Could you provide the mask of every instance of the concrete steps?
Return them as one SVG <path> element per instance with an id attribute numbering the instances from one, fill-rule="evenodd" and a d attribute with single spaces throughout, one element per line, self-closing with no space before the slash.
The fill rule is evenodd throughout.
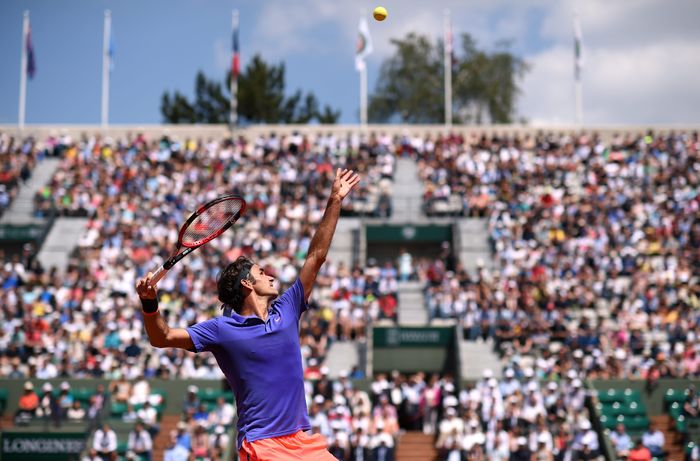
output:
<path id="1" fill-rule="evenodd" d="M 407 281 L 409 282 L 399 282 L 399 287 L 398 292 L 399 296 L 398 303 L 398 323 L 402 326 L 422 326 L 428 324 L 428 313 L 425 305 L 425 301 L 423 293 L 424 282 Z"/>
<path id="2" fill-rule="evenodd" d="M 456 246 L 459 250 L 459 260 L 468 271 L 473 272 L 477 269 L 480 264 L 487 268 L 493 268 L 494 264 L 493 257 L 490 251 L 487 226 L 487 220 L 483 218 L 462 218 L 457 221 Z"/>
<path id="3" fill-rule="evenodd" d="M 168 448 L 169 442 L 170 432 L 176 429 L 177 424 L 180 420 L 180 415 L 162 415 L 160 430 L 153 443 L 153 447 L 152 460 L 162 460 L 164 457 L 164 451 Z"/>
<path id="4" fill-rule="evenodd" d="M 664 447 L 668 454 L 665 458 L 666 461 L 683 461 L 685 458 L 684 446 L 682 444 L 682 435 L 676 431 L 671 416 L 666 414 L 661 415 L 651 416 L 650 419 L 664 434 L 665 442 L 665 447 Z"/>
<path id="5" fill-rule="evenodd" d="M 402 435 L 399 439 L 396 452 L 396 461 L 437 461 L 438 457 L 438 453 L 434 445 L 434 436 L 420 432 L 410 431 Z"/>
<path id="6" fill-rule="evenodd" d="M 367 343 L 356 341 L 334 341 L 331 346 L 326 357 L 325 364 L 328 368 L 330 378 L 337 379 L 341 370 L 350 372 L 353 367 L 357 365 L 360 370 L 366 370 Z"/>
<path id="7" fill-rule="evenodd" d="M 484 369 L 491 369 L 495 378 L 501 378 L 501 370 L 500 359 L 493 349 L 493 344 L 490 340 L 486 342 L 478 341 L 468 341 L 460 340 L 459 345 L 460 349 L 461 367 L 461 379 L 482 379 Z"/>
<path id="8" fill-rule="evenodd" d="M 38 254 L 38 259 L 42 266 L 48 269 L 55 266 L 61 271 L 65 270 L 68 264 L 70 254 L 76 246 L 81 236 L 84 232 L 89 219 L 85 218 L 58 218 L 54 223 Z"/>

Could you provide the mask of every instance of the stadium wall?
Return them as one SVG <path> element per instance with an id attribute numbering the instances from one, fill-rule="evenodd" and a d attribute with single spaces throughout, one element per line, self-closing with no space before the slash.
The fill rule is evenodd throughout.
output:
<path id="1" fill-rule="evenodd" d="M 700 131 L 700 125 L 657 125 L 653 126 L 629 125 L 614 125 L 577 127 L 572 125 L 525 125 L 521 124 L 499 125 L 455 125 L 448 129 L 443 125 L 411 125 L 401 124 L 393 125 L 383 124 L 381 125 L 368 125 L 363 131 L 399 135 L 405 134 L 418 135 L 452 133 L 466 135 L 474 133 L 492 135 L 532 134 L 541 131 L 556 133 L 596 132 L 605 140 L 617 134 L 646 132 L 650 129 L 658 133 L 668 133 L 672 131 Z M 230 137 L 230 129 L 225 125 L 179 125 L 157 124 L 112 125 L 104 130 L 98 125 L 27 125 L 20 131 L 17 125 L 0 125 L 0 132 L 23 136 L 32 135 L 41 139 L 48 136 L 68 135 L 72 137 L 79 137 L 86 134 L 102 133 L 114 137 L 126 137 L 140 133 L 150 137 L 167 135 L 185 138 L 191 137 L 208 139 Z M 253 125 L 236 129 L 235 135 L 250 138 L 273 132 L 279 135 L 287 135 L 297 132 L 303 134 L 331 134 L 340 135 L 363 130 L 359 125 Z"/>

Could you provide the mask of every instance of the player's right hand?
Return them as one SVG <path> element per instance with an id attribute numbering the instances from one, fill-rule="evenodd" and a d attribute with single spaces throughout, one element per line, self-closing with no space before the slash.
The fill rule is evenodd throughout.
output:
<path id="1" fill-rule="evenodd" d="M 148 274 L 137 282 L 136 289 L 137 293 L 141 299 L 157 299 L 157 291 L 154 285 L 152 287 L 150 282 L 153 275 L 150 271 Z"/>

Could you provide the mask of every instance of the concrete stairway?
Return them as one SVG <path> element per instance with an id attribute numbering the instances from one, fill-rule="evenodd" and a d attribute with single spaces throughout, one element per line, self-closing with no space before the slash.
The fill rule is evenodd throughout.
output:
<path id="1" fill-rule="evenodd" d="M 399 295 L 398 304 L 398 323 L 403 326 L 420 326 L 428 324 L 428 314 L 423 293 L 424 282 L 408 281 L 406 282 L 399 282 L 399 287 L 398 291 Z"/>
<path id="2" fill-rule="evenodd" d="M 352 268 L 354 258 L 356 254 L 359 259 L 365 252 L 362 246 L 364 239 L 361 221 L 359 218 L 353 218 L 343 217 L 338 222 L 331 246 L 329 250 L 328 259 L 334 262 L 343 262 L 347 268 Z M 362 265 L 365 261 L 359 261 Z"/>
<path id="3" fill-rule="evenodd" d="M 160 460 L 164 459 L 164 451 L 168 448 L 170 432 L 177 428 L 177 424 L 180 420 L 180 415 L 164 415 L 162 416 L 160 430 L 153 443 L 152 460 Z"/>
<path id="4" fill-rule="evenodd" d="M 31 178 L 26 183 L 21 185 L 19 192 L 8 209 L 4 214 L 0 222 L 2 224 L 28 224 L 38 221 L 33 215 L 34 207 L 33 199 L 35 195 L 43 186 L 47 184 L 58 167 L 60 160 L 56 158 L 46 158 L 34 168 Z"/>
<path id="5" fill-rule="evenodd" d="M 457 221 L 456 244 L 455 248 L 459 249 L 459 260 L 468 271 L 474 272 L 480 263 L 489 268 L 494 267 L 493 258 L 490 251 L 486 219 L 480 218 L 462 218 Z"/>
<path id="6" fill-rule="evenodd" d="M 393 193 L 392 198 L 392 213 L 389 223 L 404 223 L 421 221 L 422 189 L 418 184 L 417 166 L 414 160 L 410 159 L 401 158 L 397 160 L 392 189 Z"/>
<path id="7" fill-rule="evenodd" d="M 420 432 L 410 431 L 400 436 L 397 446 L 396 453 L 396 461 L 437 461 L 438 457 L 438 453 L 434 445 L 434 436 Z"/>
<path id="8" fill-rule="evenodd" d="M 356 341 L 334 341 L 331 346 L 326 357 L 325 364 L 329 369 L 329 375 L 333 380 L 338 377 L 341 370 L 350 371 L 355 365 L 361 370 L 366 370 L 367 354 L 367 343 Z"/>
<path id="9" fill-rule="evenodd" d="M 55 266 L 61 271 L 65 270 L 68 264 L 70 254 L 77 244 L 86 227 L 88 220 L 87 218 L 58 218 L 54 223 L 37 256 L 38 259 L 42 266 L 48 269 Z"/>
<path id="10" fill-rule="evenodd" d="M 682 435 L 676 431 L 673 421 L 670 415 L 666 414 L 651 416 L 650 419 L 658 429 L 664 433 L 665 443 L 665 449 L 668 453 L 665 459 L 669 461 L 683 461 L 685 458 L 684 448 L 682 444 Z"/>
<path id="11" fill-rule="evenodd" d="M 482 379 L 484 369 L 491 369 L 495 378 L 501 378 L 501 371 L 500 360 L 498 356 L 493 350 L 493 344 L 491 340 L 486 342 L 478 341 L 468 341 L 460 340 L 459 345 L 460 349 L 461 367 L 461 379 Z"/>

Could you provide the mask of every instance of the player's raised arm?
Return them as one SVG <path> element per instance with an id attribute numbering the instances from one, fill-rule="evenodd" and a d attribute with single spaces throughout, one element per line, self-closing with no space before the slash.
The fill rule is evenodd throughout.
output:
<path id="1" fill-rule="evenodd" d="M 325 211 L 318 228 L 310 244 L 309 250 L 303 267 L 299 276 L 304 289 L 305 300 L 308 300 L 319 269 L 325 261 L 335 230 L 340 213 L 342 201 L 360 180 L 360 176 L 351 170 L 345 170 L 337 169 L 331 193 Z"/>
<path id="2" fill-rule="evenodd" d="M 144 325 L 151 345 L 161 348 L 166 347 L 172 347 L 190 350 L 194 350 L 194 344 L 189 333 L 186 329 L 176 328 L 170 328 L 159 313 L 157 293 L 155 286 L 151 286 L 151 279 L 152 275 L 150 272 L 147 276 L 139 280 L 137 284 L 136 289 L 142 304 Z"/>

